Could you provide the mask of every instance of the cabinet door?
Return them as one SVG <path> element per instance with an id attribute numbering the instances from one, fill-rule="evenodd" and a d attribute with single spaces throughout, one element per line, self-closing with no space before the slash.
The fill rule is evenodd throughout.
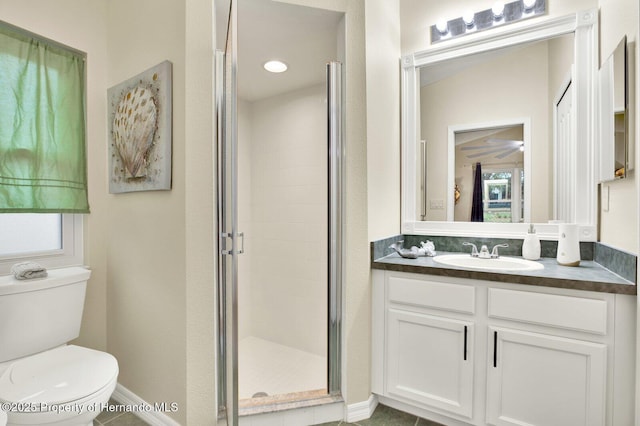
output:
<path id="1" fill-rule="evenodd" d="M 388 340 L 386 362 L 386 395 L 405 398 L 424 405 L 468 418 L 472 417 L 473 363 L 473 354 L 474 344 L 473 323 L 393 309 L 389 309 L 387 331 Z"/>
<path id="2" fill-rule="evenodd" d="M 487 422 L 492 425 L 578 426 L 585 425 L 592 426 L 605 424 L 606 362 L 606 345 L 548 335 L 515 330 L 489 327 L 489 334 Z"/>

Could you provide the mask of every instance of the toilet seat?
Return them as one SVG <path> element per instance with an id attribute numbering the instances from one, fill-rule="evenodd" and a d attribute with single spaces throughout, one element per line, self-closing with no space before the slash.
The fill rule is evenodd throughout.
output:
<path id="1" fill-rule="evenodd" d="M 0 378 L 0 400 L 7 402 L 59 404 L 63 404 L 81 399 L 98 391 L 107 385 L 118 373 L 118 363 L 112 355 L 102 352 L 72 345 L 60 347 L 18 360 L 7 368 Z"/>
<path id="2" fill-rule="evenodd" d="M 0 375 L 0 402 L 16 404 L 16 408 L 23 407 L 35 407 L 36 411 L 26 412 L 8 412 L 10 424 L 45 424 L 50 422 L 54 424 L 67 418 L 79 415 L 78 407 L 85 407 L 81 409 L 87 414 L 91 410 L 99 412 L 102 408 L 98 405 L 106 402 L 116 386 L 118 371 L 117 362 L 113 356 L 106 353 L 72 345 L 60 347 L 15 361 Z M 56 406 L 74 408 L 74 410 L 54 412 L 50 407 Z M 38 407 L 49 407 L 44 411 L 38 412 Z"/>

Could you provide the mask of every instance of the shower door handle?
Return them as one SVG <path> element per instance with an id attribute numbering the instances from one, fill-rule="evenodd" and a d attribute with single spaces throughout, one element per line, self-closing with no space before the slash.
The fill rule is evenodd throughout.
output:
<path id="1" fill-rule="evenodd" d="M 241 237 L 241 248 L 236 252 L 239 254 L 243 254 L 244 252 L 244 234 L 245 233 L 241 232 L 237 234 L 240 239 Z"/>
<path id="2" fill-rule="evenodd" d="M 228 237 L 231 241 L 231 246 L 228 250 L 221 248 L 220 251 L 222 255 L 232 255 L 236 245 L 236 241 L 237 237 L 241 237 L 241 244 L 240 249 L 236 251 L 236 254 L 244 254 L 244 233 L 242 232 L 236 234 L 236 237 L 234 237 L 233 233 L 221 232 L 220 235 L 220 247 L 224 247 L 223 246 L 223 240 Z"/>

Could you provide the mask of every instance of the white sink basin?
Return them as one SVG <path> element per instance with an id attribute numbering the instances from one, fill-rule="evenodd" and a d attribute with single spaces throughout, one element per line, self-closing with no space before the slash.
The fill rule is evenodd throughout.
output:
<path id="1" fill-rule="evenodd" d="M 438 263 L 445 265 L 465 268 L 477 270 L 519 271 L 528 271 L 545 269 L 543 265 L 537 262 L 526 260 L 521 258 L 507 257 L 501 257 L 494 259 L 489 259 L 472 257 L 468 254 L 452 254 L 436 256 L 432 259 Z"/>

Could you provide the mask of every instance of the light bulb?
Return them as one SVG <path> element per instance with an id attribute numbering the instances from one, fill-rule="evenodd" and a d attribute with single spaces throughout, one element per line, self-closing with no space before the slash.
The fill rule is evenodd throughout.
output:
<path id="1" fill-rule="evenodd" d="M 503 17 L 504 9 L 504 2 L 499 1 L 493 4 L 492 11 L 495 19 L 498 20 Z"/>
<path id="2" fill-rule="evenodd" d="M 436 23 L 436 28 L 440 34 L 444 35 L 445 34 L 448 32 L 448 26 L 447 21 L 441 18 Z"/>
<path id="3" fill-rule="evenodd" d="M 470 10 L 467 10 L 463 12 L 462 18 L 464 22 L 467 27 L 472 27 L 474 24 L 474 12 Z"/>

